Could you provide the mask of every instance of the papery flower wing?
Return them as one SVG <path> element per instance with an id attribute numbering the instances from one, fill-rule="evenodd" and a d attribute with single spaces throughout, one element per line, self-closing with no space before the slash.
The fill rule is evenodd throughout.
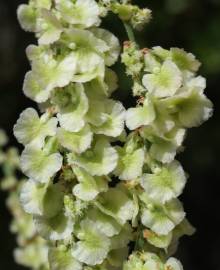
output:
<path id="1" fill-rule="evenodd" d="M 144 209 L 142 213 L 141 219 L 143 224 L 154 232 L 159 235 L 166 235 L 172 231 L 176 225 L 177 225 L 184 219 L 185 215 L 185 214 L 179 201 L 177 200 L 173 200 L 169 202 L 164 206 L 157 206 L 145 208 Z"/>
<path id="2" fill-rule="evenodd" d="M 62 165 L 62 157 L 59 153 L 55 153 L 50 155 L 46 155 L 42 150 L 29 146 L 27 146 L 23 152 L 21 156 L 21 167 L 24 173 L 29 177 L 38 182 L 43 183 L 47 183 L 52 176 L 54 176 L 55 173 L 59 171 Z"/>
<path id="3" fill-rule="evenodd" d="M 167 259 L 169 260 L 165 263 L 165 270 L 170 270 L 168 269 L 177 270 L 183 270 L 183 267 L 181 263 L 177 259 L 170 257 L 172 258 Z"/>
<path id="4" fill-rule="evenodd" d="M 147 90 L 154 95 L 161 98 L 166 97 L 173 96 L 181 86 L 182 82 L 182 75 L 180 71 L 176 65 L 171 61 L 170 60 L 166 60 L 162 66 L 160 71 L 158 73 L 152 74 L 148 74 L 144 75 L 143 79 L 143 83 Z"/>
<path id="5" fill-rule="evenodd" d="M 151 100 L 150 99 L 146 99 L 143 106 L 142 107 L 132 108 L 128 109 L 126 115 L 126 123 L 127 127 L 131 130 L 133 130 L 139 127 L 151 124 L 154 120 L 156 116 L 154 107 Z"/>
<path id="6" fill-rule="evenodd" d="M 96 198 L 97 195 L 101 192 L 107 191 L 108 188 L 107 181 L 104 177 L 94 176 L 92 176 L 84 170 L 79 168 L 73 168 L 73 170 L 76 176 L 79 183 L 73 187 L 73 194 L 80 199 L 84 201 L 90 201 Z"/>
<path id="7" fill-rule="evenodd" d="M 50 248 L 49 250 L 48 257 L 50 268 L 54 270 L 62 270 L 82 270 L 83 268 L 81 263 L 76 259 L 72 257 L 71 251 L 64 246 L 60 245 L 62 246 L 54 247 Z"/>
<path id="8" fill-rule="evenodd" d="M 71 165 L 77 165 L 82 168 L 83 168 L 89 173 L 94 176 L 99 176 L 106 175 L 114 170 L 117 164 L 118 159 L 118 155 L 115 149 L 108 143 L 106 139 L 100 138 L 95 142 L 95 143 L 93 147 L 80 155 L 78 155 L 74 153 L 72 153 L 68 155 L 68 163 Z"/>
<path id="9" fill-rule="evenodd" d="M 116 137 L 120 136 L 124 128 L 125 113 L 125 109 L 121 103 L 120 102 L 116 102 L 112 100 L 107 100 L 105 103 L 105 109 L 102 113 L 103 124 L 97 127 L 95 126 L 93 127 L 93 131 L 97 134 L 102 134 L 107 136 Z M 96 108 L 93 109 L 96 110 Z"/>
<path id="10" fill-rule="evenodd" d="M 135 150 L 131 153 L 126 153 L 126 151 L 120 150 L 119 146 L 117 149 L 118 149 L 119 159 L 118 164 L 114 172 L 114 174 L 118 176 L 120 180 L 134 180 L 141 175 L 144 162 L 145 154 L 145 153 L 144 149 L 140 148 L 136 150 Z"/>
<path id="11" fill-rule="evenodd" d="M 21 191 L 20 196 L 20 200 L 23 207 L 26 212 L 30 214 L 38 215 L 43 216 L 43 215 L 50 218 L 58 214 L 58 213 L 61 209 L 63 205 L 63 196 L 61 191 L 58 185 L 50 185 L 50 186 L 39 184 L 30 179 L 23 185 Z"/>
<path id="12" fill-rule="evenodd" d="M 91 30 L 98 39 L 104 40 L 108 47 L 108 50 L 104 53 L 105 57 L 105 64 L 108 66 L 112 66 L 117 60 L 119 56 L 120 52 L 120 46 L 118 38 L 112 34 L 112 33 L 104 29 L 100 28 L 95 28 Z"/>
<path id="13" fill-rule="evenodd" d="M 134 211 L 135 208 L 134 203 L 124 192 L 119 189 L 114 188 L 110 188 L 108 191 L 100 195 L 99 199 L 100 199 L 96 204 L 99 209 L 105 214 L 109 215 L 116 219 L 120 224 L 125 224 L 127 220 L 132 220 Z"/>
<path id="14" fill-rule="evenodd" d="M 93 0 L 77 0 L 73 2 L 74 1 L 68 0 L 56 0 L 56 7 L 65 21 L 76 26 L 76 27 L 83 28 L 88 28 L 92 26 L 97 26 L 101 23 L 100 22 L 99 16 L 100 12 L 98 4 Z"/>
<path id="15" fill-rule="evenodd" d="M 177 161 L 173 161 L 173 162 L 167 165 L 165 165 L 154 174 L 144 174 L 142 178 L 141 179 L 141 184 L 142 186 L 148 194 L 149 197 L 153 200 L 163 204 L 168 201 L 179 196 L 182 192 L 186 182 L 186 177 L 184 172 L 181 166 Z"/>
<path id="16" fill-rule="evenodd" d="M 74 246 L 73 245 L 72 253 L 73 257 L 80 261 L 80 262 L 85 263 L 89 265 L 94 265 L 101 264 L 107 256 L 108 253 L 110 249 L 110 241 L 107 236 L 106 236 L 97 229 L 96 224 L 96 223 L 91 221 L 87 219 L 86 219 L 82 221 L 80 225 L 80 229 L 77 235 L 80 240 L 80 241 L 76 242 Z"/>
<path id="17" fill-rule="evenodd" d="M 18 20 L 21 26 L 25 31 L 34 32 L 36 28 L 36 20 L 37 16 L 36 11 L 32 5 L 21 4 L 18 8 L 17 10 L 17 14 Z"/>
<path id="18" fill-rule="evenodd" d="M 23 91 L 26 96 L 31 99 L 39 103 L 41 103 L 47 101 L 50 95 L 51 90 L 46 88 L 43 88 L 39 83 L 32 71 L 30 71 L 26 73 L 23 86 Z"/>
<path id="19" fill-rule="evenodd" d="M 61 90 L 59 89 L 55 91 L 54 96 L 52 100 L 54 104 L 58 106 L 59 112 L 57 115 L 60 125 L 62 128 L 70 132 L 78 132 L 85 126 L 85 122 L 84 117 L 86 113 L 88 110 L 88 100 L 86 94 L 85 96 L 84 88 L 82 84 L 76 83 L 78 84 L 72 84 L 67 87 L 66 88 Z"/>
<path id="20" fill-rule="evenodd" d="M 26 108 L 21 114 L 14 127 L 14 134 L 18 141 L 23 144 L 26 145 L 31 143 L 35 146 L 39 148 L 43 146 L 46 136 L 53 136 L 56 134 L 57 124 L 57 119 L 54 117 L 47 120 L 43 115 L 41 119 L 40 119 L 36 110 L 32 108 Z"/>
<path id="21" fill-rule="evenodd" d="M 54 14 L 46 9 L 42 9 L 41 12 L 41 17 L 38 18 L 36 22 L 36 30 L 39 34 L 39 41 L 38 39 L 39 44 L 45 44 L 43 45 L 51 44 L 57 41 L 60 37 L 63 30 L 62 31 L 62 26 L 61 24 Z"/>
<path id="22" fill-rule="evenodd" d="M 47 218 L 39 216 L 34 216 L 34 221 L 36 228 L 36 229 L 40 236 L 47 240 L 57 241 L 58 240 L 62 240 L 66 239 L 70 237 L 72 233 L 74 224 L 72 218 L 67 216 L 62 212 L 61 211 L 58 215 L 51 218 Z"/>
<path id="23" fill-rule="evenodd" d="M 90 128 L 89 125 L 87 125 L 78 132 L 71 132 L 66 130 L 62 128 L 58 128 L 57 133 L 57 137 L 60 144 L 64 147 L 70 151 L 75 152 L 79 154 L 85 152 L 91 145 L 93 137 L 93 133 L 92 133 Z"/>

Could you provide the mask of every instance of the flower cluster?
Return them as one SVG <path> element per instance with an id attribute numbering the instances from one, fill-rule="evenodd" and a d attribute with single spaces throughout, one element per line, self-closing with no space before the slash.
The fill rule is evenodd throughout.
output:
<path id="1" fill-rule="evenodd" d="M 117 75 L 110 67 L 117 61 L 120 53 L 120 45 L 118 39 L 110 32 L 100 27 L 104 9 L 114 11 L 125 23 L 127 28 L 129 23 L 137 28 L 149 19 L 150 10 L 142 10 L 126 1 L 70 0 L 30 0 L 29 5 L 21 5 L 18 9 L 18 19 L 25 30 L 35 32 L 39 45 L 30 45 L 27 49 L 27 56 L 31 64 L 31 70 L 26 74 L 23 89 L 26 96 L 38 103 L 41 115 L 33 108 L 29 108 L 22 112 L 14 128 L 14 133 L 18 141 L 25 146 L 21 156 L 21 168 L 25 175 L 29 178 L 21 188 L 20 201 L 25 211 L 32 216 L 38 234 L 47 241 L 49 248 L 48 255 L 49 269 L 58 270 L 106 270 L 131 269 L 180 270 L 182 266 L 176 259 L 166 259 L 175 252 L 180 236 L 193 233 L 193 229 L 187 220 L 181 203 L 178 199 L 186 183 L 186 175 L 180 163 L 174 159 L 177 151 L 181 150 L 186 128 L 197 126 L 210 116 L 212 109 L 211 103 L 204 95 L 205 79 L 195 76 L 200 63 L 193 56 L 175 48 L 168 51 L 158 47 L 148 50 L 138 50 L 136 44 L 131 42 L 126 42 L 122 59 L 134 81 L 134 95 L 139 96 L 137 107 L 126 110 L 121 102 L 112 99 L 111 95 L 117 88 Z M 133 255 L 124 263 L 133 251 Z"/>
<path id="2" fill-rule="evenodd" d="M 152 270 L 181 270 L 183 269 L 181 264 L 179 261 L 172 257 L 167 260 L 164 263 L 155 253 L 146 252 L 142 254 L 135 253 L 130 256 L 129 261 L 127 261 L 124 265 L 124 266 L 123 270 L 143 270 L 147 269 Z"/>
<path id="3" fill-rule="evenodd" d="M 147 22 L 148 23 L 151 19 L 151 10 L 147 8 L 142 9 L 137 6 L 138 5 L 131 4 L 131 0 L 99 0 L 99 3 L 102 8 L 102 11 L 104 15 L 110 11 L 118 15 L 120 19 L 124 22 L 128 22 L 132 25 L 134 29 L 141 30 Z"/>
<path id="4" fill-rule="evenodd" d="M 183 149 L 182 145 L 188 128 L 197 127 L 209 118 L 212 113 L 212 103 L 204 94 L 204 90 L 206 86 L 206 80 L 201 76 L 196 75 L 200 64 L 192 54 L 188 53 L 181 49 L 173 48 L 166 50 L 158 46 L 151 49 L 147 49 L 139 50 L 134 42 L 126 42 L 124 45 L 124 51 L 122 55 L 122 61 L 126 66 L 127 70 L 127 74 L 131 76 L 133 80 L 133 94 L 138 97 L 136 108 L 129 108 L 126 113 L 126 126 L 132 131 L 145 148 L 145 159 L 140 170 L 140 160 L 133 168 L 134 172 L 140 172 L 135 177 L 131 176 L 131 180 L 140 177 L 132 182 L 131 187 L 138 189 L 138 194 L 141 201 L 139 207 L 141 223 L 148 229 L 143 230 L 143 238 L 147 240 L 149 245 L 166 250 L 166 257 L 173 254 L 176 250 L 179 237 L 185 234 L 191 235 L 194 230 L 185 217 L 185 213 L 181 203 L 178 199 L 182 192 L 186 183 L 186 174 L 180 164 L 175 158 L 176 154 Z M 157 259 L 153 254 L 146 254 L 146 263 L 140 264 L 140 269 L 144 268 L 146 264 L 152 265 L 150 269 L 164 269 L 162 266 L 155 267 Z M 133 261 L 142 260 L 135 255 L 126 265 L 124 269 L 135 269 L 133 266 Z M 183 268 L 176 261 L 168 267 L 166 262 L 165 269 L 179 270 Z M 144 250 L 155 252 L 155 250 L 148 247 Z M 134 158 L 133 164 L 138 159 Z M 128 180 L 128 178 L 122 178 L 122 180 Z"/>
<path id="5" fill-rule="evenodd" d="M 0 188 L 5 191 L 9 191 L 9 196 L 7 197 L 6 204 L 11 213 L 13 218 L 10 227 L 10 231 L 16 235 L 17 239 L 17 243 L 18 247 L 14 251 L 14 256 L 17 263 L 35 270 L 48 270 L 48 261 L 47 257 L 48 249 L 47 242 L 38 235 L 35 228 L 31 215 L 25 213 L 21 206 L 19 196 L 21 190 L 26 181 L 23 177 L 19 177 L 20 172 L 19 159 L 19 154 L 16 148 L 12 147 L 8 148 L 6 151 L 3 149 L 6 145 L 8 140 L 6 135 L 4 131 L 0 129 L 0 163 L 2 171 L 3 176 L 0 182 Z"/>

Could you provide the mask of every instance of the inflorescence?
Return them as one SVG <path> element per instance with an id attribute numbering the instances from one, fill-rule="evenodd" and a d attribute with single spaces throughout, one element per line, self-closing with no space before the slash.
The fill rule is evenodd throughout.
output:
<path id="1" fill-rule="evenodd" d="M 26 74 L 23 89 L 26 96 L 38 103 L 39 111 L 29 107 L 22 112 L 14 128 L 14 133 L 18 141 L 25 146 L 21 156 L 21 169 L 28 178 L 21 187 L 20 200 L 25 212 L 32 216 L 37 234 L 43 238 L 44 251 L 48 253 L 48 266 L 44 264 L 44 269 L 61 270 L 121 270 L 183 270 L 181 263 L 171 256 L 176 252 L 179 239 L 182 235 L 190 235 L 195 231 L 188 221 L 179 197 L 185 186 L 187 177 L 181 165 L 175 158 L 176 154 L 183 149 L 183 142 L 188 128 L 196 127 L 209 118 L 212 113 L 212 104 L 204 94 L 206 83 L 205 79 L 197 74 L 200 64 L 192 54 L 177 48 L 165 49 L 159 47 L 140 49 L 134 38 L 132 28 L 141 29 L 151 18 L 151 10 L 141 9 L 128 1 L 100 0 L 30 0 L 29 5 L 23 4 L 18 9 L 18 18 L 23 30 L 34 32 L 38 40 L 38 45 L 29 45 L 26 52 L 32 69 Z M 107 30 L 100 27 L 103 16 L 107 16 L 109 12 L 113 12 L 123 21 L 130 40 L 124 43 L 121 58 L 126 67 L 126 72 L 133 80 L 133 94 L 137 101 L 137 106 L 126 110 L 122 103 L 110 97 L 118 87 L 118 79 L 116 73 L 110 68 L 118 61 L 121 48 L 118 38 Z M 40 264 L 32 269 L 43 269 Z"/>

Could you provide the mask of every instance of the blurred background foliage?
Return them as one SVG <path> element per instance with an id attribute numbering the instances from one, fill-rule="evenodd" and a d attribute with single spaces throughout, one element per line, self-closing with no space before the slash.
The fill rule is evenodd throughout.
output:
<path id="1" fill-rule="evenodd" d="M 197 229 L 197 233 L 193 237 L 182 239 L 177 256 L 182 260 L 185 270 L 220 270 L 220 255 L 220 235 L 219 231 L 220 223 L 219 213 L 220 199 L 219 182 L 220 170 L 218 155 L 220 151 L 220 94 L 219 90 L 220 80 L 220 0 L 138 0 L 134 1 L 141 6 L 147 6 L 153 10 L 153 20 L 141 33 L 137 33 L 137 39 L 142 47 L 149 47 L 159 45 L 166 48 L 173 47 L 183 48 L 195 54 L 203 64 L 200 73 L 208 79 L 206 94 L 214 102 L 215 112 L 212 119 L 199 128 L 190 130 L 185 145 L 187 150 L 178 156 L 189 175 L 188 185 L 182 198 L 190 220 Z M 12 133 L 12 127 L 21 111 L 28 106 L 36 106 L 24 97 L 21 89 L 24 76 L 29 67 L 25 54 L 25 49 L 28 44 L 35 42 L 34 36 L 21 30 L 16 18 L 16 7 L 23 2 L 19 0 L 0 0 L 0 127 L 6 130 L 10 138 L 10 144 L 17 145 Z M 7 212 L 4 201 L 7 194 L 0 193 L 0 269 L 5 270 L 25 269 L 14 264 L 12 251 L 15 246 L 15 240 L 9 231 L 10 214 Z M 120 90 L 116 95 L 128 106 L 132 105 L 130 82 L 125 75 L 121 76 Z M 123 42 L 126 38 L 124 30 L 119 20 L 112 16 L 105 20 L 104 25 L 112 30 Z M 123 67 L 119 63 L 115 67 L 119 75 L 123 71 Z"/>

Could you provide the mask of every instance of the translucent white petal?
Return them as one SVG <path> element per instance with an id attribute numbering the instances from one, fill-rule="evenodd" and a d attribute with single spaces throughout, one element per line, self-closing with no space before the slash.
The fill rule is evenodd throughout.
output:
<path id="1" fill-rule="evenodd" d="M 147 90 L 154 95 L 158 97 L 163 98 L 161 97 L 173 96 L 181 86 L 182 82 L 182 76 L 181 72 L 176 65 L 172 61 L 168 60 L 166 60 L 162 66 L 160 71 L 158 73 L 152 74 L 148 74 L 144 75 L 143 79 L 143 83 Z"/>
<path id="2" fill-rule="evenodd" d="M 90 265 L 94 265 L 101 264 L 106 257 L 110 249 L 110 241 L 105 235 L 100 232 L 96 226 L 95 222 L 89 221 L 91 220 L 86 219 L 81 222 L 80 226 L 80 230 L 77 235 L 80 240 L 80 241 L 75 244 L 72 249 L 72 256 L 81 262 Z"/>
<path id="3" fill-rule="evenodd" d="M 186 177 L 184 172 L 181 166 L 177 161 L 173 161 L 173 162 L 167 165 L 164 165 L 159 171 L 154 174 L 144 174 L 142 178 L 141 179 L 141 184 L 147 193 L 149 197 L 153 200 L 163 204 L 168 201 L 179 196 L 182 192 L 186 182 Z"/>
<path id="4" fill-rule="evenodd" d="M 22 112 L 17 122 L 14 127 L 14 134 L 18 141 L 23 144 L 26 145 L 31 143 L 35 146 L 41 148 L 44 144 L 45 138 L 48 136 L 53 136 L 56 134 L 57 124 L 57 119 L 53 117 L 51 119 L 43 117 L 40 119 L 36 110 L 32 108 L 28 108 Z"/>
<path id="5" fill-rule="evenodd" d="M 170 258 L 170 260 L 169 258 L 165 265 L 165 270 L 172 270 L 170 269 L 175 270 L 183 270 L 183 268 L 182 264 L 178 260 L 174 258 Z"/>
<path id="6" fill-rule="evenodd" d="M 89 125 L 87 125 L 78 132 L 70 132 L 63 129 L 62 128 L 58 128 L 57 132 L 57 136 L 58 140 L 61 145 L 69 150 L 80 154 L 81 153 L 85 152 L 91 145 L 93 137 L 93 134 L 90 129 Z"/>
<path id="7" fill-rule="evenodd" d="M 62 212 L 57 215 L 57 216 L 50 218 L 46 218 L 38 216 L 34 216 L 34 220 L 37 231 L 41 236 L 47 240 L 51 240 L 54 241 L 66 239 L 70 237 L 72 233 L 73 229 L 73 220 L 69 217 L 65 216 Z"/>
<path id="8" fill-rule="evenodd" d="M 112 100 L 108 100 L 105 105 L 105 109 L 102 113 L 102 115 L 104 123 L 101 125 L 97 127 L 95 126 L 93 127 L 93 131 L 97 134 L 102 134 L 108 136 L 114 137 L 118 137 L 122 132 L 124 128 L 125 113 L 125 109 L 121 103 L 120 102 L 116 102 Z"/>
<path id="9" fill-rule="evenodd" d="M 99 14 L 100 12 L 98 4 L 93 0 L 77 0 L 73 2 L 74 1 L 66 0 L 56 0 L 56 7 L 60 12 L 62 16 L 63 19 L 67 22 L 71 24 L 85 28 L 87 28 L 93 26 L 98 26 L 100 23 Z"/>
<path id="10" fill-rule="evenodd" d="M 127 110 L 126 117 L 126 123 L 127 127 L 131 130 L 133 130 L 141 126 L 143 126 L 151 124 L 154 120 L 156 116 L 155 112 L 154 107 L 151 100 L 150 99 L 146 99 L 144 103 L 143 107 L 131 108 Z"/>
<path id="11" fill-rule="evenodd" d="M 114 64 L 117 60 L 119 56 L 120 52 L 120 46 L 118 38 L 115 36 L 110 32 L 104 29 L 100 28 L 93 28 L 92 31 L 96 37 L 106 42 L 106 43 L 109 48 L 107 52 L 105 52 L 105 62 L 107 66 L 110 66 Z"/>
<path id="12" fill-rule="evenodd" d="M 73 194 L 77 197 L 84 201 L 89 201 L 95 199 L 96 196 L 101 192 L 107 191 L 108 187 L 107 179 L 103 177 L 96 176 L 92 176 L 84 170 L 79 168 L 75 168 L 73 167 L 74 172 L 77 178 L 77 179 L 80 183 L 74 186 L 73 189 Z"/>
<path id="13" fill-rule="evenodd" d="M 43 151 L 30 146 L 27 146 L 23 152 L 21 156 L 21 167 L 24 173 L 29 177 L 38 182 L 45 183 L 47 183 L 52 176 L 57 172 L 59 171 L 62 165 L 62 157 L 60 154 L 56 153 L 50 155 L 46 155 Z"/>
<path id="14" fill-rule="evenodd" d="M 142 174 L 142 170 L 144 162 L 145 154 L 145 150 L 143 149 L 138 149 L 131 153 L 122 153 L 125 151 L 118 151 L 119 155 L 119 159 L 118 164 L 114 172 L 114 174 L 118 176 L 120 180 L 134 180 Z"/>
<path id="15" fill-rule="evenodd" d="M 89 173 L 94 176 L 94 175 L 99 176 L 106 175 L 114 170 L 117 164 L 118 159 L 118 155 L 116 150 L 103 138 L 99 138 L 93 146 L 93 147 L 80 155 L 75 154 L 73 153 L 68 155 L 68 163 L 71 165 L 77 165 L 82 168 L 83 168 Z"/>
<path id="16" fill-rule="evenodd" d="M 82 264 L 71 255 L 71 251 L 69 250 L 64 246 L 60 245 L 60 246 L 52 248 L 49 249 L 48 259 L 49 259 L 50 268 L 54 270 L 77 270 L 81 270 L 83 269 Z"/>

